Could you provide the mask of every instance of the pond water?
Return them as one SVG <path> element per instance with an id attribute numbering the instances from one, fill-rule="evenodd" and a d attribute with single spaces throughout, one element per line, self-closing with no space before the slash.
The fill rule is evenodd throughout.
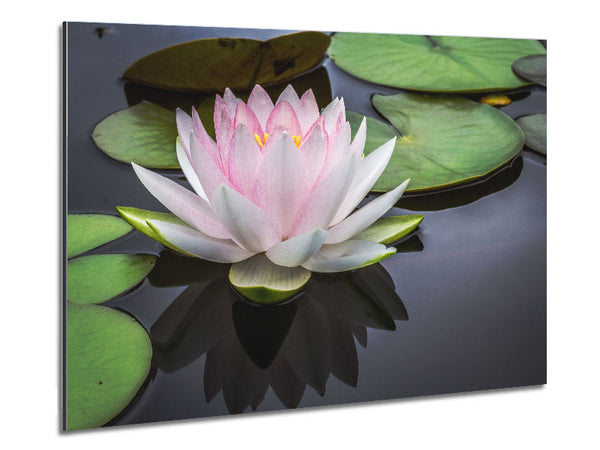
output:
<path id="1" fill-rule="evenodd" d="M 415 233 L 398 245 L 399 252 L 371 269 L 351 276 L 314 277 L 306 294 L 282 308 L 253 308 L 237 297 L 226 282 L 226 267 L 181 258 L 165 249 L 137 231 L 102 248 L 99 253 L 144 253 L 161 254 L 156 268 L 139 287 L 105 304 L 132 314 L 149 332 L 155 348 L 150 376 L 132 403 L 108 425 L 118 425 L 221 415 L 234 412 L 328 405 L 546 383 L 546 158 L 525 148 L 512 162 L 482 181 L 443 192 L 403 198 L 391 214 L 422 214 L 425 218 Z M 94 126 L 109 114 L 128 106 L 120 74 L 139 57 L 167 46 L 203 37 L 246 37 L 267 39 L 285 31 L 68 23 L 67 28 L 67 213 L 115 213 L 118 205 L 161 211 L 165 210 L 140 183 L 130 166 L 108 158 L 90 139 Z M 350 76 L 327 59 L 322 63 L 328 74 L 333 95 L 344 97 L 348 108 L 377 118 L 369 100 L 373 93 L 389 94 L 400 90 L 373 85 Z M 513 118 L 546 111 L 546 89 L 534 86 L 512 92 L 517 100 L 501 109 Z M 174 179 L 181 177 L 178 171 L 161 171 Z"/>

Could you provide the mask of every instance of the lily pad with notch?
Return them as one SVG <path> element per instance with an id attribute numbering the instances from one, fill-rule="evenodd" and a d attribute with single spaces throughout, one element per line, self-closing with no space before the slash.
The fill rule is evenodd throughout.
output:
<path id="1" fill-rule="evenodd" d="M 530 83 L 516 75 L 511 68 L 513 62 L 525 56 L 545 53 L 545 47 L 537 40 L 440 36 L 426 36 L 358 33 L 336 33 L 333 37 L 328 53 L 337 65 L 354 76 L 373 83 L 412 90 L 435 92 L 480 92 L 513 89 Z"/>
<path id="2" fill-rule="evenodd" d="M 544 53 L 539 55 L 530 55 L 519 59 L 513 63 L 512 68 L 515 73 L 525 79 L 542 86 L 547 86 L 547 57 Z"/>
<path id="3" fill-rule="evenodd" d="M 372 102 L 377 111 L 389 120 L 390 124 L 371 118 L 367 118 L 367 137 L 365 153 L 369 153 L 393 137 L 398 137 L 392 157 L 385 170 L 372 188 L 376 193 L 392 190 L 407 178 L 412 179 L 406 192 L 419 192 L 450 187 L 480 178 L 492 172 L 508 162 L 518 154 L 524 143 L 524 133 L 510 117 L 493 107 L 456 96 L 430 96 L 408 93 L 388 95 L 374 95 Z M 363 116 L 350 111 L 347 115 L 353 130 L 357 130 Z"/>

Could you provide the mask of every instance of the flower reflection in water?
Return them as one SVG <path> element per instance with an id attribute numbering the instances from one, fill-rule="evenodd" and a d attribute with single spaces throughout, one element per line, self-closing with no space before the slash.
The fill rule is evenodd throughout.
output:
<path id="1" fill-rule="evenodd" d="M 395 291 L 393 281 L 382 265 L 377 264 L 355 271 L 338 274 L 314 276 L 304 291 L 288 303 L 276 306 L 258 306 L 247 302 L 232 289 L 228 282 L 226 266 L 183 257 L 165 250 L 149 280 L 155 285 L 188 285 L 156 321 L 150 331 L 158 367 L 166 373 L 176 372 L 206 354 L 203 383 L 206 400 L 210 403 L 221 390 L 229 413 L 241 413 L 249 407 L 256 410 L 270 387 L 285 407 L 294 408 L 298 406 L 308 385 L 323 396 L 330 374 L 353 388 L 357 385 L 359 375 L 356 342 L 366 348 L 368 328 L 395 330 L 395 320 L 408 320 L 407 311 Z"/>

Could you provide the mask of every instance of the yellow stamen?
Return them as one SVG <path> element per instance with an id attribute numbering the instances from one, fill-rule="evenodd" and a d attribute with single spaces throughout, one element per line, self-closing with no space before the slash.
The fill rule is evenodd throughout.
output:
<path id="1" fill-rule="evenodd" d="M 301 136 L 292 136 L 292 138 L 298 149 L 300 147 L 301 141 Z"/>
<path id="2" fill-rule="evenodd" d="M 265 145 L 266 141 L 269 136 L 269 134 L 268 133 L 264 133 L 264 135 L 262 141 L 260 137 L 258 134 L 254 133 L 254 136 L 257 142 L 261 148 Z"/>

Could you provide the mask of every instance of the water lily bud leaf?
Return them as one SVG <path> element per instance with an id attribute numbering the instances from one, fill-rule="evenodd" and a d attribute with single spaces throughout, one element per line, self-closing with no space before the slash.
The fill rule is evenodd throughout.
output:
<path id="1" fill-rule="evenodd" d="M 243 38 L 215 38 L 198 40 L 175 45 L 144 56 L 133 64 L 124 72 L 123 77 L 138 83 L 170 90 L 185 91 L 220 92 L 227 87 L 234 89 L 249 89 L 255 84 L 271 84 L 290 79 L 312 68 L 322 60 L 331 40 L 330 36 L 322 32 L 305 31 L 280 36 L 263 41 Z"/>
<path id="2" fill-rule="evenodd" d="M 501 94 L 488 94 L 480 99 L 480 102 L 493 106 L 503 106 L 507 105 L 511 103 L 511 99 L 507 95 Z"/>
<path id="3" fill-rule="evenodd" d="M 545 47 L 537 40 L 438 36 L 426 36 L 356 33 L 336 33 L 333 37 L 328 53 L 339 67 L 357 77 L 378 84 L 413 90 L 439 92 L 478 92 L 511 89 L 530 84 L 514 73 L 510 66 L 518 59 L 528 55 L 545 53 Z"/>
<path id="4" fill-rule="evenodd" d="M 539 114 L 529 115 L 521 117 L 516 120 L 517 124 L 521 127 L 525 134 L 525 145 L 535 151 L 546 154 L 547 150 L 547 115 L 545 114 Z"/>
<path id="5" fill-rule="evenodd" d="M 82 304 L 99 303 L 110 299 L 134 287 L 141 282 L 152 269 L 157 258 L 153 255 L 137 254 L 133 255 L 125 254 L 103 254 L 99 255 L 84 256 L 70 260 L 67 265 L 67 297 L 70 302 Z"/>
<path id="6" fill-rule="evenodd" d="M 513 71 L 521 77 L 525 79 L 543 86 L 546 86 L 547 82 L 547 58 L 545 54 L 541 54 L 539 55 L 532 55 L 521 58 L 514 62 L 512 66 Z"/>
<path id="7" fill-rule="evenodd" d="M 301 291 L 310 278 L 311 272 L 299 266 L 291 268 L 275 265 L 262 253 L 246 260 L 232 265 L 229 274 L 229 279 L 234 288 L 245 297 L 258 303 L 267 304 L 278 303 L 291 297 Z"/>
<path id="8" fill-rule="evenodd" d="M 67 430 L 83 429 L 102 426 L 122 411 L 132 400 L 142 385 L 149 373 L 152 354 L 150 339 L 142 326 L 129 315 L 106 307 L 93 305 L 78 305 L 69 303 L 67 307 L 67 384 L 66 388 L 67 406 Z"/>
<path id="9" fill-rule="evenodd" d="M 132 231 L 132 227 L 120 218 L 115 216 L 100 214 L 69 214 L 67 220 L 67 257 L 70 258 L 100 246 L 118 238 Z"/>
<path id="10" fill-rule="evenodd" d="M 109 156 L 119 161 L 127 163 L 135 162 L 143 167 L 168 169 L 180 167 L 176 156 L 175 147 L 177 132 L 175 117 L 175 113 L 161 107 L 148 102 L 143 102 L 134 106 L 115 112 L 100 122 L 95 128 L 92 134 L 92 138 L 98 147 Z"/>
<path id="11" fill-rule="evenodd" d="M 117 206 L 117 210 L 123 219 L 125 219 L 129 224 L 149 237 L 159 242 L 165 246 L 173 249 L 177 251 L 181 251 L 179 249 L 175 248 L 159 234 L 157 233 L 148 225 L 147 220 L 155 220 L 182 225 L 186 225 L 183 221 L 173 214 L 169 213 L 157 212 L 130 207 Z"/>
<path id="12" fill-rule="evenodd" d="M 403 216 L 397 216 L 383 217 L 378 220 L 353 238 L 359 240 L 368 240 L 384 244 L 390 244 L 398 240 L 412 232 L 423 220 L 424 216 L 420 215 L 407 215 Z"/>
<path id="13" fill-rule="evenodd" d="M 402 93 L 388 96 L 375 95 L 372 100 L 374 106 L 392 125 L 367 117 L 367 138 L 365 149 L 366 155 L 394 136 L 398 136 L 393 155 L 386 169 L 373 187 L 373 191 L 387 191 L 393 189 L 406 179 L 411 179 L 407 192 L 417 192 L 448 187 L 476 179 L 490 173 L 515 157 L 523 146 L 525 136 L 517 124 L 507 115 L 493 107 L 463 98 L 450 96 L 436 97 L 407 93 Z M 351 112 L 348 117 L 353 129 L 357 129 L 362 116 Z"/>

